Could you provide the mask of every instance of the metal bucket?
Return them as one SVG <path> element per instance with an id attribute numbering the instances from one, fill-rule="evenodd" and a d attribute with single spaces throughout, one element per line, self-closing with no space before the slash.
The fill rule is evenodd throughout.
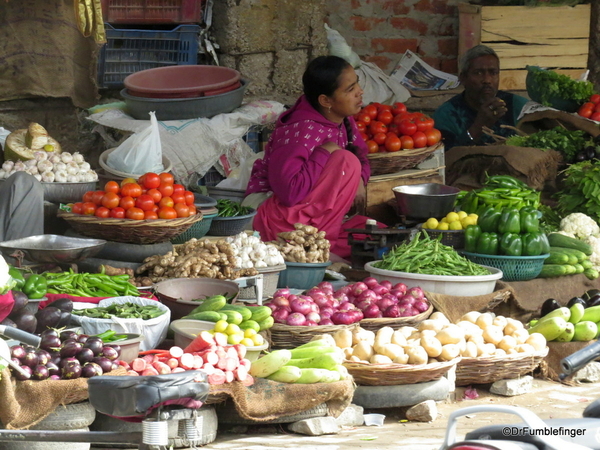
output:
<path id="1" fill-rule="evenodd" d="M 457 196 L 461 189 L 437 183 L 426 183 L 413 185 L 397 186 L 392 189 L 396 198 L 399 214 L 414 219 L 426 219 L 432 217 L 439 218 L 443 217 L 452 210 Z"/>

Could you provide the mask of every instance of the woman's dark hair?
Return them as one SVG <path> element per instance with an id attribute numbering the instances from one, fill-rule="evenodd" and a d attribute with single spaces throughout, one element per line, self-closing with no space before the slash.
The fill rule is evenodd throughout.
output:
<path id="1" fill-rule="evenodd" d="M 312 60 L 308 65 L 302 77 L 303 91 L 309 104 L 318 111 L 320 111 L 319 96 L 321 95 L 332 96 L 339 86 L 339 77 L 345 69 L 352 66 L 341 57 L 331 56 L 320 56 Z M 346 116 L 344 121 L 348 142 L 346 149 L 356 154 L 358 147 L 352 143 L 354 139 L 354 133 L 350 122 Z"/>

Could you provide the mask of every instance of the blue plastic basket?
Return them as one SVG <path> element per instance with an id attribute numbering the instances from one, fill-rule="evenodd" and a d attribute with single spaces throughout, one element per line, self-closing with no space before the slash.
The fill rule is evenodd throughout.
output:
<path id="1" fill-rule="evenodd" d="M 286 262 L 286 269 L 280 272 L 277 285 L 280 289 L 285 287 L 304 290 L 312 288 L 322 281 L 325 275 L 326 268 L 333 263 L 329 262 L 322 263 L 302 263 Z"/>
<path id="2" fill-rule="evenodd" d="M 502 280 L 507 281 L 526 281 L 536 278 L 541 272 L 545 260 L 550 254 L 545 254 L 537 256 L 516 256 L 490 255 L 466 252 L 462 252 L 465 257 L 477 264 L 493 267 L 501 270 L 503 274 Z"/>
<path id="3" fill-rule="evenodd" d="M 132 73 L 152 68 L 175 65 L 196 65 L 198 60 L 198 37 L 201 27 L 197 25 L 181 25 L 171 30 L 156 30 L 116 29 L 106 22 L 105 26 L 107 42 L 101 49 L 98 59 L 98 85 L 102 88 L 123 88 L 123 80 Z"/>

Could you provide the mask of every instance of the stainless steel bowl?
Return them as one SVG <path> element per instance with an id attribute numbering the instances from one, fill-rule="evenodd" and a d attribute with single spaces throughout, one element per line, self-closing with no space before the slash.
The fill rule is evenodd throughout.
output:
<path id="1" fill-rule="evenodd" d="M 434 183 L 419 184 L 393 187 L 393 191 L 396 199 L 399 214 L 414 219 L 426 219 L 432 217 L 439 218 L 443 217 L 452 210 L 457 196 L 461 189 L 450 186 Z"/>
<path id="2" fill-rule="evenodd" d="M 69 263 L 78 261 L 96 255 L 104 246 L 107 241 L 99 239 L 87 239 L 70 237 L 58 235 L 45 234 L 7 241 L 0 242 L 0 251 L 8 256 L 20 250 L 24 255 L 25 259 L 33 262 L 46 263 Z"/>

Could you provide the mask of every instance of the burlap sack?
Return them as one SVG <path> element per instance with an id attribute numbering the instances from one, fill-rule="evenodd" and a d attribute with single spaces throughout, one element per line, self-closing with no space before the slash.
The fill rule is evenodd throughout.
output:
<path id="1" fill-rule="evenodd" d="M 561 382 L 568 385 L 575 385 L 579 384 L 573 380 L 577 373 L 577 371 L 562 380 L 559 377 L 562 371 L 561 364 L 561 360 L 592 343 L 596 342 L 594 339 L 593 341 L 583 342 L 548 342 L 549 352 L 540 365 L 539 377 Z"/>
<path id="2" fill-rule="evenodd" d="M 26 429 L 40 422 L 50 414 L 59 406 L 83 401 L 88 399 L 88 386 L 86 377 L 73 380 L 16 381 L 12 379 L 9 369 L 5 369 L 1 372 L 0 385 L 0 421 L 6 429 Z M 126 369 L 120 368 L 109 373 L 109 375 L 126 375 Z"/>
<path id="3" fill-rule="evenodd" d="M 512 290 L 509 285 L 500 281 L 496 283 L 494 292 L 490 294 L 469 297 L 461 296 L 455 296 L 425 292 L 426 297 L 437 310 L 441 312 L 452 322 L 456 322 L 466 313 L 472 311 L 477 311 L 481 312 L 492 311 L 500 304 L 507 301 L 513 294 Z"/>
<path id="4" fill-rule="evenodd" d="M 597 124 L 591 121 L 573 114 L 557 110 L 544 110 L 535 112 L 530 114 L 526 114 L 517 124 L 517 128 L 529 134 L 542 130 L 551 129 L 558 126 L 562 126 L 569 130 L 582 130 L 594 137 L 600 134 L 600 129 Z"/>
<path id="5" fill-rule="evenodd" d="M 301 413 L 325 402 L 331 416 L 338 417 L 350 404 L 354 394 L 355 386 L 353 380 L 347 380 L 330 383 L 302 384 L 292 384 L 280 383 L 261 378 L 255 378 L 255 383 L 248 388 L 239 382 L 235 382 L 222 385 L 211 386 L 210 394 L 219 396 L 225 394 L 233 399 L 237 411 L 242 418 L 259 422 L 273 420 L 280 417 Z"/>

